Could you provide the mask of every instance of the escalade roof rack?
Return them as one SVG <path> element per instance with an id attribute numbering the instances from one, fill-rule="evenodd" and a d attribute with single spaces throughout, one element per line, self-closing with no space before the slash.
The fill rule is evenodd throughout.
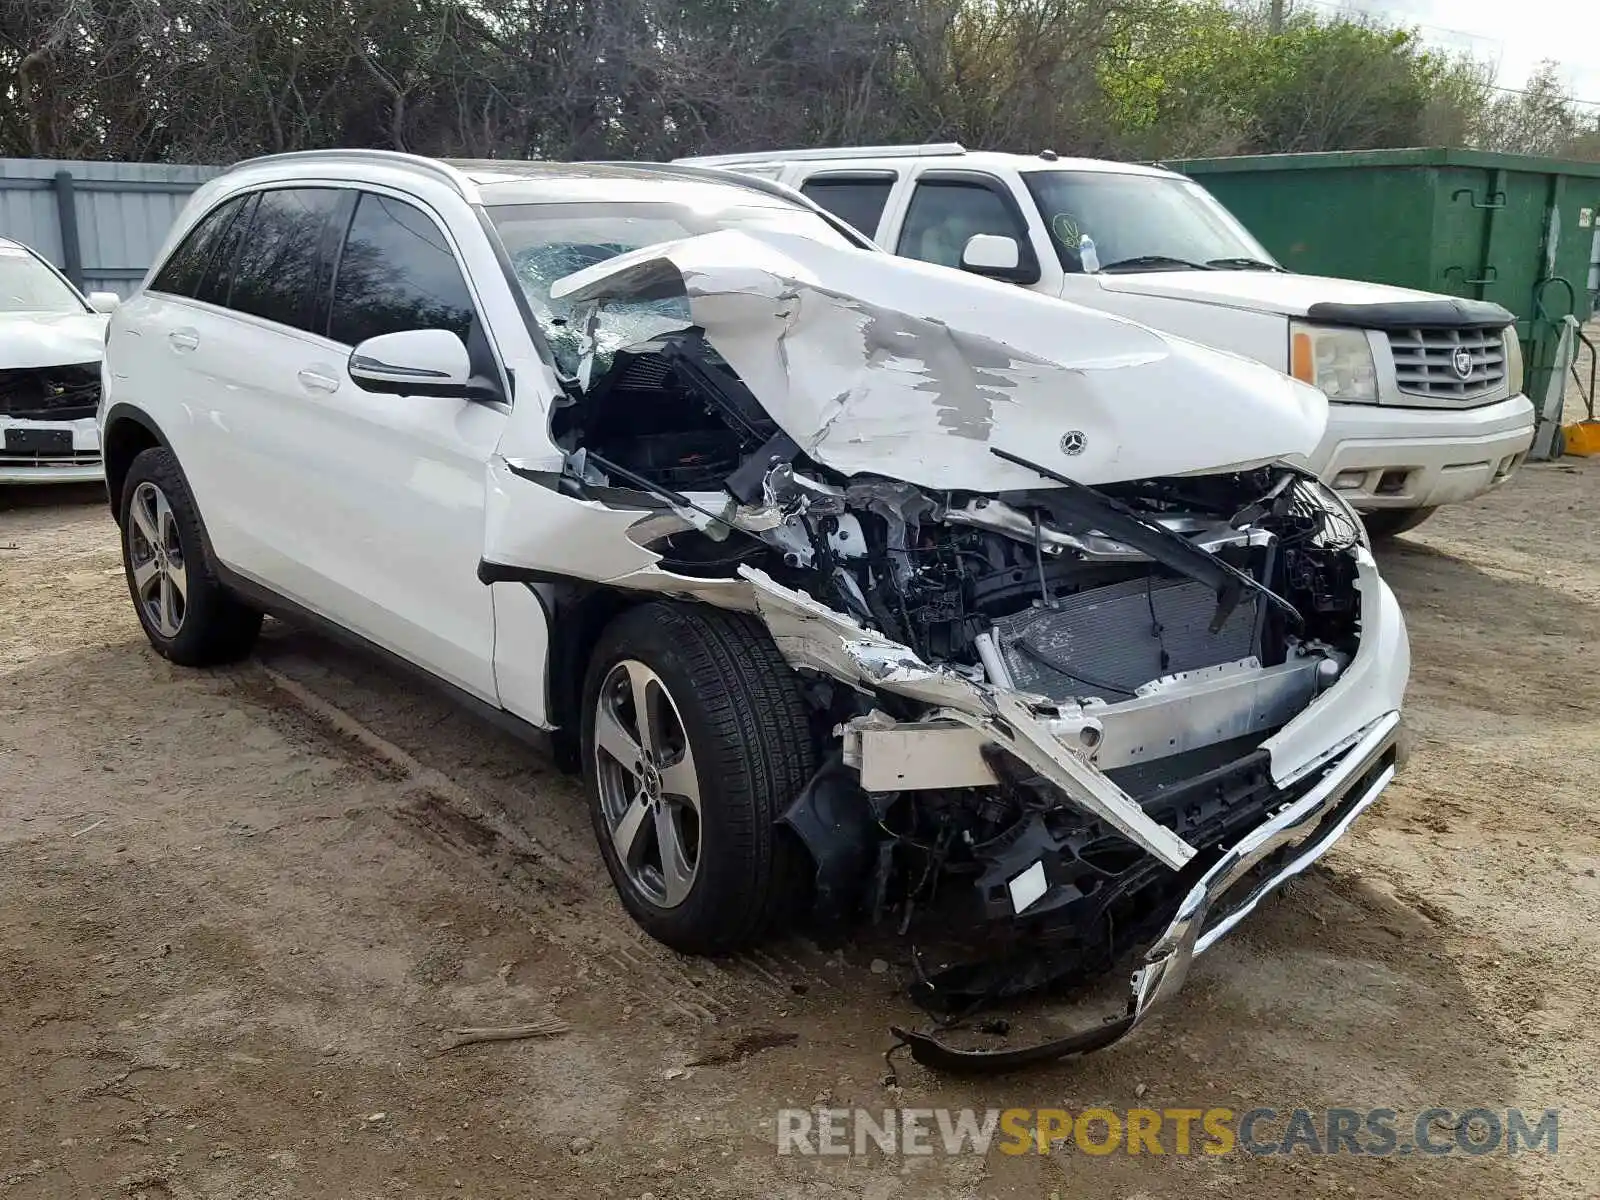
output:
<path id="1" fill-rule="evenodd" d="M 812 211 L 862 249 L 876 249 L 871 239 L 816 203 L 797 189 L 777 181 L 723 169 L 718 165 L 697 159 L 680 159 L 668 163 L 650 162 L 600 161 L 594 165 L 624 167 L 635 170 L 661 173 L 688 179 L 697 179 L 748 189 L 780 198 Z"/>
<path id="2" fill-rule="evenodd" d="M 851 147 L 827 149 L 798 149 L 703 156 L 694 156 L 673 160 L 678 163 L 712 166 L 788 161 L 909 157 L 959 156 L 968 153 L 958 142 L 912 145 L 892 145 Z"/>

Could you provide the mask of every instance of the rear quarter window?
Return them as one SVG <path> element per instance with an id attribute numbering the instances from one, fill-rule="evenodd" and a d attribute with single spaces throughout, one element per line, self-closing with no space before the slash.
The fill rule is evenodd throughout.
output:
<path id="1" fill-rule="evenodd" d="M 176 296 L 197 297 L 212 256 L 228 225 L 236 216 L 247 198 L 240 196 L 228 200 L 203 217 L 184 237 L 153 278 L 149 289 Z"/>

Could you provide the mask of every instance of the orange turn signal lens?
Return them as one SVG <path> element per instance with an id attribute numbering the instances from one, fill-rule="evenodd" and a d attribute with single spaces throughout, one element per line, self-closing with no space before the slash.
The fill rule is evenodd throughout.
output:
<path id="1" fill-rule="evenodd" d="M 1291 374 L 1297 379 L 1309 384 L 1316 385 L 1316 376 L 1312 338 L 1308 332 L 1295 332 L 1292 337 L 1291 354 Z"/>

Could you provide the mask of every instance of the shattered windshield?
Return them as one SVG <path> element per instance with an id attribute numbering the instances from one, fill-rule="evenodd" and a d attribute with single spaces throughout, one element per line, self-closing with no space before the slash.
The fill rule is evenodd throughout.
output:
<path id="1" fill-rule="evenodd" d="M 84 306 L 72 289 L 26 250 L 13 246 L 0 246 L 0 312 L 10 313 L 33 312 L 56 313 L 82 313 Z"/>
<path id="2" fill-rule="evenodd" d="M 572 321 L 576 305 L 550 298 L 551 285 L 563 277 L 635 249 L 725 229 L 775 232 L 806 237 L 841 248 L 852 244 L 821 217 L 798 207 L 751 203 L 712 207 L 670 202 L 553 202 L 488 205 L 486 210 L 505 247 L 522 290 L 563 374 L 576 375 L 581 355 L 581 332 Z M 594 372 L 602 374 L 618 349 L 643 342 L 662 332 L 683 327 L 690 318 L 686 297 L 606 303 L 607 319 L 597 332 Z"/>
<path id="3" fill-rule="evenodd" d="M 1082 272 L 1081 237 L 1091 238 L 1100 267 L 1109 269 L 1123 263 L 1148 269 L 1178 269 L 1213 265 L 1239 267 L 1251 259 L 1267 270 L 1277 267 L 1270 254 L 1204 189 L 1187 178 L 1104 171 L 1049 170 L 1024 172 L 1022 176 L 1038 207 L 1066 272 Z"/>

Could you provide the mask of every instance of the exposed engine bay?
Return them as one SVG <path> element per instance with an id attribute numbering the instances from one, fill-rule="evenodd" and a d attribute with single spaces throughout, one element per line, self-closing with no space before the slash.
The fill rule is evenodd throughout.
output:
<path id="1" fill-rule="evenodd" d="M 1335 840 L 1393 777 L 1399 702 L 1409 662 L 1404 627 L 1352 509 L 1289 456 L 1309 453 L 1325 427 L 1326 399 L 1264 368 L 1049 299 L 881 256 L 723 231 L 617 257 L 556 282 L 564 342 L 577 359 L 547 426 L 558 459 L 505 456 L 505 470 L 584 503 L 628 544 L 569 560 L 609 590 L 670 596 L 755 615 L 800 679 L 822 765 L 779 817 L 810 858 L 814 915 L 907 938 L 923 1007 L 946 1015 L 1099 975 L 1133 947 L 1148 947 L 1120 1022 L 1025 1050 L 958 1051 L 931 1035 L 898 1031 L 920 1061 L 953 1069 L 988 1068 L 1097 1049 L 1117 1039 L 1181 984 L 1190 960 Z M 507 563 L 550 550 L 507 543 Z"/>
<path id="2" fill-rule="evenodd" d="M 668 572 L 729 580 L 754 571 L 839 613 L 953 676 L 1030 696 L 1074 729 L 1075 749 L 1133 798 L 1150 818 L 1202 852 L 1254 826 L 1277 795 L 1259 744 L 1336 679 L 1355 652 L 1360 626 L 1352 549 L 1362 536 L 1353 515 L 1327 502 L 1317 481 L 1287 468 L 1131 482 L 1095 489 L 1042 477 L 1040 488 L 989 496 L 927 490 L 889 479 L 840 478 L 804 457 L 695 328 L 617 351 L 607 370 L 557 415 L 554 430 L 575 471 L 564 484 L 585 495 L 634 490 L 633 504 L 658 504 L 685 520 L 645 542 Z M 1103 970 L 1119 951 L 1162 925 L 1175 901 L 1172 870 L 1007 753 L 975 740 L 963 771 L 944 758 L 913 780 L 885 778 L 878 763 L 862 764 L 862 747 L 929 716 L 925 699 L 846 688 L 819 674 L 812 688 L 818 730 L 842 732 L 837 758 L 787 816 L 818 864 L 818 903 L 831 917 L 889 921 L 904 932 L 970 930 L 983 957 L 926 978 L 924 999 L 954 1010 Z M 1190 693 L 1197 699 L 1161 720 L 1162 710 Z"/>

